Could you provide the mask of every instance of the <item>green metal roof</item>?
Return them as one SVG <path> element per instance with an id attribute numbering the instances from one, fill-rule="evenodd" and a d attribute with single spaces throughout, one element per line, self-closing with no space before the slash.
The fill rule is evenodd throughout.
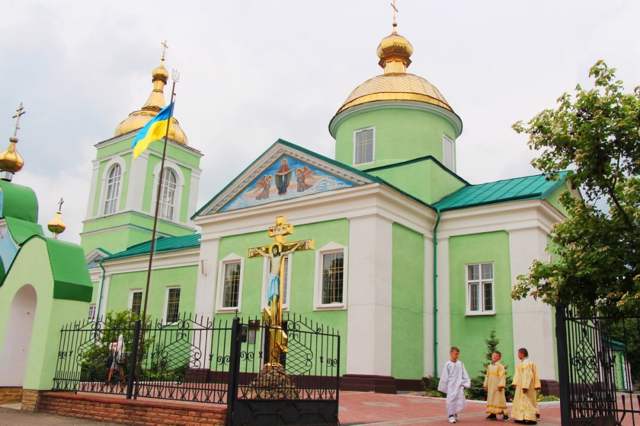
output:
<path id="1" fill-rule="evenodd" d="M 198 247 L 200 246 L 200 234 L 190 234 L 190 235 L 166 237 L 159 237 L 156 241 L 155 253 Z M 130 247 L 123 251 L 111 255 L 105 258 L 106 261 L 127 257 L 149 254 L 151 246 L 151 241 L 147 241 Z"/>
<path id="2" fill-rule="evenodd" d="M 57 299 L 76 300 L 81 301 L 90 302 L 92 297 L 93 287 L 86 265 L 83 249 L 78 245 L 59 240 L 46 238 L 45 239 L 54 282 L 53 297 Z"/>
<path id="3" fill-rule="evenodd" d="M 515 200 L 536 199 L 541 199 L 545 198 L 566 181 L 567 171 L 559 172 L 557 179 L 549 179 L 543 174 L 508 179 L 468 186 L 464 187 L 440 200 L 434 205 L 438 210 L 443 211 L 495 203 Z"/>
<path id="4" fill-rule="evenodd" d="M 6 181 L 0 179 L 0 217 L 13 217 L 35 223 L 38 221 L 38 202 L 35 193 L 31 188 Z"/>

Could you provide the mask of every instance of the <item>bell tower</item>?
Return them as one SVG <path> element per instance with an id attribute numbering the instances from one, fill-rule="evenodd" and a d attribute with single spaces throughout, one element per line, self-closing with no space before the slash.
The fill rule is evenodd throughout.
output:
<path id="1" fill-rule="evenodd" d="M 146 101 L 140 109 L 132 112 L 117 126 L 114 136 L 97 143 L 86 216 L 81 235 L 81 244 L 87 254 L 96 250 L 113 253 L 124 250 L 133 245 L 146 241 L 151 238 L 155 200 L 157 189 L 162 147 L 162 141 L 153 144 L 134 161 L 132 153 L 131 142 L 137 131 L 153 118 L 165 105 L 164 89 L 169 75 L 164 63 L 165 57 L 163 49 L 160 65 L 152 70 L 152 89 Z M 199 166 L 202 153 L 188 144 L 188 139 L 177 119 L 172 118 L 170 125 L 158 225 L 158 236 L 177 236 L 195 233 L 190 217 L 196 207 L 198 189 L 201 170 Z"/>

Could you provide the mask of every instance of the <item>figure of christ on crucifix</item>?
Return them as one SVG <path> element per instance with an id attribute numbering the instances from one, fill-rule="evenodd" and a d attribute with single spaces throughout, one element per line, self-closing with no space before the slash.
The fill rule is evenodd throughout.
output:
<path id="1" fill-rule="evenodd" d="M 314 249 L 314 240 L 304 240 L 289 242 L 285 238 L 293 233 L 293 225 L 287 223 L 283 216 L 277 216 L 275 225 L 268 229 L 269 237 L 275 239 L 271 245 L 252 248 L 249 249 L 248 257 L 265 257 L 269 259 L 269 272 L 267 294 L 268 305 L 263 312 L 263 322 L 270 327 L 268 364 L 279 364 L 281 354 L 287 352 L 287 337 L 282 327 L 283 298 L 285 293 L 284 284 L 286 272 L 284 266 L 286 256 L 297 251 Z"/>

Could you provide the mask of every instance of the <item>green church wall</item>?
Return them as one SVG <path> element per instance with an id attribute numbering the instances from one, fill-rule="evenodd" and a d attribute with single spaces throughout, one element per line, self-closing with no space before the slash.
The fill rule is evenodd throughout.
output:
<path id="1" fill-rule="evenodd" d="M 377 176 L 422 201 L 429 204 L 434 202 L 466 185 L 463 181 L 452 174 L 442 166 L 438 164 L 430 157 L 417 159 L 372 169 L 364 169 L 367 173 Z"/>
<path id="2" fill-rule="evenodd" d="M 353 166 L 353 131 L 364 128 L 375 127 L 375 151 L 374 162 L 355 166 L 361 168 L 369 168 L 399 162 L 430 155 L 442 162 L 443 150 L 442 140 L 445 134 L 455 141 L 455 129 L 445 118 L 423 110 L 388 107 L 363 111 L 346 118 L 339 126 L 336 132 L 336 159 Z"/>
<path id="3" fill-rule="evenodd" d="M 569 191 L 569 187 L 567 183 L 565 183 L 550 193 L 545 199 L 548 202 L 565 216 L 568 216 L 568 212 L 562 204 L 560 200 L 561 196 L 566 192 Z"/>
<path id="4" fill-rule="evenodd" d="M 187 148 L 181 147 L 180 145 L 170 142 L 167 148 L 167 157 L 168 157 L 192 167 L 198 167 L 201 155 L 200 153 L 191 151 Z M 132 132 L 131 136 L 118 142 L 99 147 L 97 151 L 97 159 L 102 160 L 113 156 L 123 152 L 131 150 L 131 141 L 136 134 Z M 159 141 L 151 144 L 149 150 L 161 155 L 162 153 L 163 143 Z"/>
<path id="5" fill-rule="evenodd" d="M 289 310 L 325 325 L 337 329 L 341 336 L 341 359 L 346 361 L 347 347 L 347 310 L 314 310 L 314 296 L 316 251 L 309 250 L 294 253 L 291 262 L 291 282 Z M 219 248 L 219 261 L 232 254 L 245 258 L 241 294 L 241 305 L 237 315 L 245 317 L 260 315 L 264 267 L 264 260 L 260 258 L 247 258 L 247 252 L 249 248 L 258 246 L 267 245 L 273 242 L 264 231 L 221 238 Z M 316 250 L 332 242 L 348 247 L 349 224 L 346 219 L 336 220 L 296 226 L 290 240 L 315 239 Z M 232 319 L 236 312 L 216 313 L 216 318 L 223 319 Z M 342 362 L 341 367 L 341 374 L 346 373 L 346 362 Z"/>
<path id="6" fill-rule="evenodd" d="M 82 245 L 86 254 L 96 248 L 102 248 L 113 253 L 121 251 L 133 245 L 147 241 L 151 238 L 151 232 L 153 224 L 153 218 L 145 214 L 133 211 L 127 211 L 85 221 L 81 237 Z M 194 230 L 190 227 L 161 219 L 158 219 L 158 234 L 166 236 L 176 236 L 193 234 Z"/>
<path id="7" fill-rule="evenodd" d="M 180 296 L 179 313 L 193 313 L 195 305 L 195 292 L 198 270 L 196 266 L 186 266 L 181 267 L 162 269 L 156 269 L 152 271 L 150 290 L 148 300 L 148 315 L 153 318 L 163 318 L 166 303 L 167 289 L 173 287 L 181 287 Z M 144 291 L 146 284 L 146 271 L 138 271 L 111 275 L 108 292 L 106 311 L 120 311 L 129 309 L 129 295 L 132 290 L 142 290 L 144 299 Z"/>
<path id="8" fill-rule="evenodd" d="M 101 212 L 100 208 L 102 189 L 102 185 L 104 177 L 106 162 L 100 162 L 98 168 L 96 179 L 96 183 L 97 187 L 95 189 L 95 194 L 93 202 L 92 210 L 91 215 L 93 217 L 97 216 Z"/>
<path id="9" fill-rule="evenodd" d="M 424 240 L 422 235 L 394 222 L 392 229 L 392 336 L 391 371 L 392 376 L 397 379 L 419 379 L 423 377 L 423 350 L 424 346 L 423 337 L 424 266 Z"/>
<path id="10" fill-rule="evenodd" d="M 57 359 L 61 327 L 69 322 L 86 319 L 88 303 L 83 301 L 54 299 L 54 278 L 50 267 L 33 268 L 34 262 L 49 263 L 46 240 L 39 238 L 32 238 L 21 249 L 20 254 L 13 263 L 10 273 L 0 289 L 0 352 L 5 350 L 7 328 L 13 326 L 9 323 L 12 303 L 16 294 L 26 285 L 30 285 L 34 288 L 36 295 L 36 307 L 33 321 L 23 384 L 24 389 L 47 390 L 52 388 L 52 381 Z"/>
<path id="11" fill-rule="evenodd" d="M 496 336 L 500 340 L 499 348 L 503 353 L 503 361 L 508 367 L 509 375 L 514 373 L 513 336 L 510 260 L 509 247 L 509 234 L 504 231 L 450 237 L 449 242 L 449 270 L 450 324 L 450 343 L 461 348 L 461 357 L 464 361 L 472 378 L 479 374 L 485 361 L 486 341 L 492 329 L 496 331 Z M 493 263 L 495 315 L 466 315 L 466 265 L 476 263 Z"/>

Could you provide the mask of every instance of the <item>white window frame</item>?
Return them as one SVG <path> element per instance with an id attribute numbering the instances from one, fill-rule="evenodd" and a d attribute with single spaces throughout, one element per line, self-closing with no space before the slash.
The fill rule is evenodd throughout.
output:
<path id="1" fill-rule="evenodd" d="M 88 319 L 91 320 L 95 320 L 97 316 L 96 305 L 96 303 L 91 303 L 89 304 L 88 315 Z"/>
<path id="2" fill-rule="evenodd" d="M 161 220 L 176 222 L 180 223 L 180 215 L 182 204 L 182 197 L 184 186 L 184 177 L 181 169 L 179 165 L 174 163 L 169 160 L 166 160 L 165 165 L 165 169 L 170 169 L 175 173 L 176 179 L 176 187 L 174 197 L 174 213 L 172 218 L 166 218 L 159 216 Z M 153 187 L 150 208 L 150 213 L 153 214 L 153 209 L 155 205 L 157 197 L 157 191 L 159 182 L 160 164 L 159 162 L 154 168 L 153 175 Z"/>
<path id="3" fill-rule="evenodd" d="M 216 312 L 238 312 L 241 310 L 242 302 L 242 295 L 244 276 L 244 258 L 234 253 L 231 253 L 221 260 L 219 261 L 216 298 Z M 222 307 L 224 286 L 225 264 L 236 263 L 239 262 L 240 266 L 240 273 L 238 291 L 238 302 L 236 307 Z"/>
<path id="4" fill-rule="evenodd" d="M 375 162 L 376 154 L 376 128 L 373 126 L 369 126 L 371 127 L 360 128 L 353 131 L 352 139 L 353 151 L 353 165 L 359 165 L 357 166 L 369 164 Z M 372 140 L 373 138 L 372 145 L 372 157 L 371 161 L 365 162 L 357 162 L 356 159 L 357 145 L 356 143 L 357 139 L 356 135 L 360 132 L 367 130 L 372 130 Z"/>
<path id="5" fill-rule="evenodd" d="M 144 296 L 143 290 L 139 288 L 134 288 L 136 289 L 130 289 L 129 293 L 127 306 L 129 311 L 132 311 L 133 303 L 133 297 L 134 293 L 141 293 L 142 295 L 141 297 L 143 298 Z M 142 298 L 141 300 L 141 310 L 140 315 L 142 315 L 142 305 L 144 302 Z"/>
<path id="6" fill-rule="evenodd" d="M 455 172 L 456 170 L 456 147 L 455 140 L 447 135 L 445 133 L 442 138 L 442 157 L 443 161 L 442 162 L 444 166 Z M 447 164 L 446 157 L 446 147 L 449 142 L 451 143 L 452 153 L 451 164 Z"/>
<path id="7" fill-rule="evenodd" d="M 163 324 L 174 324 L 178 321 L 175 322 L 168 322 L 167 319 L 168 308 L 169 298 L 169 293 L 171 289 L 179 289 L 180 291 L 179 303 L 178 310 L 178 319 L 179 321 L 180 315 L 180 302 L 182 299 L 182 291 L 181 286 L 177 285 L 170 285 L 172 286 L 167 286 L 165 289 L 165 299 L 162 320 Z"/>
<path id="8" fill-rule="evenodd" d="M 160 218 L 172 221 L 176 220 L 175 219 L 179 204 L 177 198 L 178 192 L 179 178 L 177 174 L 173 168 L 169 167 L 165 167 L 165 171 L 163 173 L 163 180 L 167 180 L 168 176 L 172 175 L 175 179 L 171 204 L 164 201 L 163 196 L 165 195 L 165 191 L 167 191 L 166 186 L 163 186 L 163 192 L 161 192 L 160 197 L 159 211 L 158 213 Z M 164 209 L 169 209 L 169 207 L 171 211 L 171 215 L 165 215 Z"/>
<path id="9" fill-rule="evenodd" d="M 263 309 L 267 306 L 267 291 L 269 283 L 269 278 L 270 258 L 264 256 L 263 261 L 263 280 L 261 300 L 261 305 Z M 289 307 L 291 292 L 292 263 L 293 254 L 292 252 L 286 256 L 288 260 L 287 261 L 287 268 L 286 272 L 287 282 L 287 287 L 285 292 L 286 302 L 287 303 L 283 303 L 283 309 L 288 309 Z"/>
<path id="10" fill-rule="evenodd" d="M 123 186 L 126 172 L 125 163 L 121 157 L 115 157 L 109 160 L 105 166 L 102 178 L 100 203 L 98 212 L 98 216 L 107 216 L 118 213 L 120 210 L 120 204 Z M 108 193 L 107 189 L 109 174 L 112 168 L 117 165 L 120 167 L 120 176 L 117 191 L 114 197 L 115 199 L 115 207 L 113 212 L 107 213 L 105 211 L 106 198 Z"/>
<path id="11" fill-rule="evenodd" d="M 495 305 L 495 293 L 496 289 L 495 278 L 495 262 L 491 261 L 485 261 L 481 262 L 475 262 L 464 264 L 464 278 L 465 288 L 466 310 L 466 316 L 490 316 L 496 314 Z M 490 263 L 492 270 L 492 276 L 491 280 L 492 286 L 492 310 L 484 310 L 484 287 L 482 283 L 490 280 L 482 278 L 482 265 L 485 265 Z M 469 289 L 470 283 L 478 283 L 479 287 L 479 310 L 473 312 L 470 308 L 471 302 Z M 479 276 L 478 280 L 469 280 L 468 271 L 468 266 L 479 265 Z"/>
<path id="12" fill-rule="evenodd" d="M 314 293 L 314 310 L 344 310 L 347 306 L 348 284 L 348 248 L 335 242 L 330 242 L 316 251 L 315 268 Z M 324 254 L 328 254 L 339 251 L 343 251 L 343 287 L 342 302 L 326 304 L 322 303 L 322 289 L 323 267 L 322 263 Z"/>

